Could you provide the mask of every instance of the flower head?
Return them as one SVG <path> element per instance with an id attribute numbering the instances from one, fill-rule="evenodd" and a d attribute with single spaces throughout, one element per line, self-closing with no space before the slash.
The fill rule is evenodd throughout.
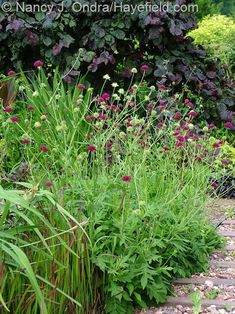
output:
<path id="1" fill-rule="evenodd" d="M 122 181 L 125 182 L 130 182 L 132 178 L 133 177 L 129 176 L 126 175 L 122 177 Z"/>
<path id="2" fill-rule="evenodd" d="M 15 71 L 11 70 L 9 71 L 8 71 L 7 75 L 10 76 L 15 75 L 17 73 Z"/>
<path id="3" fill-rule="evenodd" d="M 53 182 L 49 181 L 46 181 L 44 184 L 45 187 L 52 187 L 54 185 Z"/>
<path id="4" fill-rule="evenodd" d="M 109 101 L 110 99 L 110 94 L 108 93 L 103 93 L 101 97 L 106 101 Z"/>
<path id="5" fill-rule="evenodd" d="M 140 68 L 140 70 L 144 72 L 150 70 L 150 67 L 147 65 L 142 65 Z"/>
<path id="6" fill-rule="evenodd" d="M 91 115 L 87 115 L 89 116 L 86 116 L 86 120 L 91 121 L 96 119 L 96 117 Z"/>
<path id="7" fill-rule="evenodd" d="M 93 152 L 96 151 L 96 147 L 93 145 L 89 145 L 87 148 L 87 149 L 89 152 Z"/>
<path id="8" fill-rule="evenodd" d="M 9 119 L 14 123 L 19 123 L 20 119 L 16 116 L 14 116 Z"/>
<path id="9" fill-rule="evenodd" d="M 41 123 L 39 122 L 35 122 L 34 125 L 35 128 L 41 128 Z"/>
<path id="10" fill-rule="evenodd" d="M 110 76 L 107 74 L 103 76 L 103 79 L 107 80 L 111 80 Z"/>
<path id="11" fill-rule="evenodd" d="M 188 116 L 192 117 L 196 117 L 198 114 L 196 111 L 192 110 L 191 110 L 188 115 Z"/>
<path id="12" fill-rule="evenodd" d="M 23 145 L 27 145 L 30 144 L 30 140 L 28 139 L 25 139 L 21 140 L 21 142 Z"/>
<path id="13" fill-rule="evenodd" d="M 9 107 L 11 106 L 6 106 L 8 107 L 3 108 L 3 111 L 7 113 L 9 113 L 13 112 L 13 108 Z"/>
<path id="14" fill-rule="evenodd" d="M 85 84 L 81 83 L 79 83 L 77 87 L 79 88 L 77 89 L 84 90 L 85 90 L 86 87 Z"/>
<path id="15" fill-rule="evenodd" d="M 36 60 L 33 65 L 35 68 L 39 68 L 43 67 L 44 63 L 40 60 Z"/>
<path id="16" fill-rule="evenodd" d="M 45 145 L 41 146 L 40 147 L 40 151 L 45 152 L 47 152 L 49 150 L 48 146 L 43 146 Z"/>
<path id="17" fill-rule="evenodd" d="M 31 105 L 27 106 L 27 108 L 28 111 L 33 111 L 34 109 L 35 108 Z"/>
<path id="18" fill-rule="evenodd" d="M 234 127 L 233 123 L 231 122 L 226 122 L 225 124 L 224 122 L 224 127 L 228 129 L 233 129 Z"/>

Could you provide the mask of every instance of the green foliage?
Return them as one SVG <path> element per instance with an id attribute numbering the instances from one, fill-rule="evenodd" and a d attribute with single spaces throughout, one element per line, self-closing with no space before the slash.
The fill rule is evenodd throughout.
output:
<path id="1" fill-rule="evenodd" d="M 173 110 L 171 103 L 160 111 L 158 103 L 168 92 L 164 89 L 148 88 L 143 84 L 144 74 L 139 85 L 132 86 L 126 91 L 110 83 L 108 75 L 98 96 L 90 88 L 66 85 L 56 69 L 53 76 L 48 78 L 42 69 L 38 69 L 36 76 L 25 77 L 23 73 L 13 78 L 19 86 L 20 98 L 15 103 L 3 108 L 1 132 L 7 153 L 3 155 L 4 171 L 1 175 L 0 204 L 0 234 L 2 279 L 0 294 L 0 310 L 4 308 L 15 314 L 35 314 L 41 311 L 60 314 L 69 313 L 133 313 L 134 308 L 159 304 L 165 301 L 167 294 L 171 292 L 170 285 L 175 278 L 184 277 L 206 269 L 209 254 L 220 245 L 220 240 L 213 226 L 209 224 L 204 213 L 208 183 L 211 168 L 204 150 L 207 139 L 204 135 L 195 137 L 199 129 L 189 120 L 189 108 L 185 105 L 181 112 L 183 119 L 173 119 L 176 110 L 183 106 L 180 101 Z M 113 94 L 103 93 L 109 84 L 113 89 Z M 137 115 L 140 110 L 144 113 L 142 119 Z M 40 151 L 41 144 L 48 148 Z M 183 132 L 173 135 L 176 130 Z"/>
<path id="2" fill-rule="evenodd" d="M 198 6 L 197 18 L 200 20 L 206 16 L 208 15 L 212 15 L 219 14 L 222 7 L 222 2 L 218 2 L 217 4 L 214 0 L 196 0 L 196 3 Z"/>
<path id="3" fill-rule="evenodd" d="M 147 73 L 149 83 L 156 85 L 163 84 L 171 87 L 172 92 L 181 92 L 186 82 L 194 93 L 202 95 L 205 100 L 209 99 L 227 108 L 229 104 L 233 103 L 234 96 L 232 92 L 233 86 L 229 80 L 226 72 L 216 60 L 206 61 L 206 51 L 201 48 L 197 48 L 191 40 L 185 36 L 188 32 L 196 27 L 194 14 L 187 12 L 175 12 L 174 5 L 177 1 L 173 0 L 169 1 L 169 10 L 165 12 L 158 11 L 153 13 L 128 10 L 124 12 L 120 10 L 110 13 L 106 11 L 81 13 L 71 9 L 75 1 L 63 1 L 64 9 L 61 13 L 61 0 L 52 1 L 55 7 L 52 13 L 41 13 L 15 12 L 13 7 L 13 12 L 0 14 L 0 67 L 16 69 L 23 64 L 25 68 L 31 68 L 36 59 L 41 59 L 54 66 L 60 66 L 66 75 L 66 80 L 70 81 L 81 72 L 86 73 L 88 69 L 91 80 L 96 80 L 96 87 L 100 87 L 100 79 L 104 73 L 114 74 L 124 79 L 131 76 L 130 70 L 134 67 L 138 68 L 144 63 L 149 64 L 151 68 Z M 140 0 L 127 2 L 131 5 L 146 5 L 146 1 Z M 103 0 L 93 1 L 89 4 L 104 4 Z M 123 4 L 123 0 L 115 0 L 118 5 Z M 184 0 L 179 2 L 184 5 L 191 1 Z M 42 0 L 40 4 L 48 4 L 48 1 Z M 155 3 L 160 4 L 160 0 Z"/>
<path id="4" fill-rule="evenodd" d="M 195 30 L 188 34 L 194 38 L 196 44 L 202 45 L 207 49 L 210 54 L 211 58 L 220 58 L 224 63 L 228 64 L 231 70 L 234 70 L 235 58 L 235 22 L 231 18 L 221 15 L 215 15 L 206 17 L 199 23 L 199 27 Z"/>

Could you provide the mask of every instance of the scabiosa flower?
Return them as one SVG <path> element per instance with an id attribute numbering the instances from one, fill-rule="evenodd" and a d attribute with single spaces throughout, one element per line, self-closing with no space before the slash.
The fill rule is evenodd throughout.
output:
<path id="1" fill-rule="evenodd" d="M 3 108 L 3 111 L 7 113 L 9 113 L 13 112 L 13 108 L 9 107 L 11 106 L 6 106 L 8 107 Z"/>
<path id="2" fill-rule="evenodd" d="M 86 120 L 91 121 L 96 119 L 96 117 L 91 115 L 87 115 L 89 116 L 86 116 Z"/>
<path id="3" fill-rule="evenodd" d="M 144 72 L 150 70 L 150 67 L 147 65 L 142 65 L 140 68 L 141 71 Z"/>
<path id="4" fill-rule="evenodd" d="M 183 135 L 179 135 L 176 137 L 179 142 L 184 142 L 185 141 L 185 137 Z"/>
<path id="5" fill-rule="evenodd" d="M 79 83 L 77 87 L 79 88 L 77 89 L 84 90 L 85 90 L 86 86 L 85 88 L 85 84 L 81 83 Z"/>
<path id="6" fill-rule="evenodd" d="M 34 125 L 35 128 L 41 128 L 41 123 L 39 122 L 35 122 Z"/>
<path id="7" fill-rule="evenodd" d="M 110 76 L 107 74 L 106 73 L 103 77 L 104 80 L 111 80 Z"/>
<path id="8" fill-rule="evenodd" d="M 134 75 L 135 74 L 139 72 L 138 71 L 136 68 L 132 68 L 131 71 Z"/>
<path id="9" fill-rule="evenodd" d="M 47 152 L 49 150 L 48 146 L 42 145 L 44 146 L 40 146 L 40 151 L 45 152 Z"/>
<path id="10" fill-rule="evenodd" d="M 179 121 L 181 118 L 181 113 L 180 112 L 176 112 L 173 118 L 174 120 Z"/>
<path id="11" fill-rule="evenodd" d="M 29 111 L 33 111 L 35 109 L 32 105 L 28 105 L 30 106 L 27 106 L 27 110 Z"/>
<path id="12" fill-rule="evenodd" d="M 93 152 L 96 151 L 96 146 L 92 145 L 89 145 L 87 148 L 87 149 L 89 152 Z"/>
<path id="13" fill-rule="evenodd" d="M 27 145 L 30 144 L 30 140 L 28 139 L 25 139 L 21 140 L 21 142 L 23 145 Z"/>
<path id="14" fill-rule="evenodd" d="M 53 182 L 49 181 L 46 181 L 44 184 L 45 187 L 52 187 L 54 185 Z"/>
<path id="15" fill-rule="evenodd" d="M 220 142 L 217 142 L 213 144 L 213 147 L 216 148 L 220 148 L 221 144 Z"/>
<path id="16" fill-rule="evenodd" d="M 7 75 L 10 76 L 15 75 L 17 73 L 15 71 L 11 70 L 9 71 L 8 71 Z"/>
<path id="17" fill-rule="evenodd" d="M 213 188 L 217 188 L 218 186 L 218 184 L 214 181 L 213 180 L 210 184 Z"/>
<path id="18" fill-rule="evenodd" d="M 161 111 L 165 110 L 165 106 L 161 105 L 159 106 L 158 107 L 159 111 Z"/>
<path id="19" fill-rule="evenodd" d="M 113 143 L 111 141 L 109 142 L 105 145 L 107 149 L 111 149 L 113 145 Z"/>
<path id="20" fill-rule="evenodd" d="M 163 84 L 161 84 L 157 87 L 161 90 L 166 90 L 167 88 L 167 86 Z"/>
<path id="21" fill-rule="evenodd" d="M 210 124 L 207 126 L 209 130 L 212 130 L 217 128 L 214 124 Z"/>
<path id="22" fill-rule="evenodd" d="M 233 129 L 234 126 L 233 123 L 229 122 L 225 122 L 227 123 L 224 123 L 224 127 L 228 129 Z"/>
<path id="23" fill-rule="evenodd" d="M 19 123 L 20 119 L 16 116 L 14 116 L 9 119 L 14 123 Z"/>
<path id="24" fill-rule="evenodd" d="M 196 111 L 192 110 L 191 110 L 188 115 L 188 116 L 192 117 L 196 117 L 198 114 Z"/>
<path id="25" fill-rule="evenodd" d="M 33 65 L 35 68 L 39 68 L 43 67 L 44 63 L 40 60 L 36 60 Z"/>
<path id="26" fill-rule="evenodd" d="M 167 101 L 166 99 L 160 99 L 159 102 L 160 105 L 164 105 Z"/>
<path id="27" fill-rule="evenodd" d="M 106 101 L 109 101 L 110 99 L 110 94 L 108 93 L 103 93 L 101 97 Z"/>
<path id="28" fill-rule="evenodd" d="M 232 163 L 232 160 L 230 159 L 225 159 L 221 160 L 221 163 L 224 165 L 228 165 Z"/>
<path id="29" fill-rule="evenodd" d="M 40 117 L 41 121 L 46 121 L 47 119 L 46 115 L 43 115 Z"/>
<path id="30" fill-rule="evenodd" d="M 147 106 L 148 111 L 149 110 L 155 109 L 154 108 L 154 106 L 150 104 Z"/>
<path id="31" fill-rule="evenodd" d="M 196 156 L 195 159 L 197 161 L 202 162 L 203 160 L 204 159 L 200 156 Z"/>
<path id="32" fill-rule="evenodd" d="M 132 178 L 133 177 L 129 176 L 126 175 L 122 177 L 122 181 L 125 182 L 130 182 Z"/>
<path id="33" fill-rule="evenodd" d="M 101 103 L 105 102 L 104 98 L 102 97 L 98 97 L 97 102 Z"/>
<path id="34" fill-rule="evenodd" d="M 105 115 L 99 115 L 99 120 L 103 121 L 107 120 L 107 116 Z"/>
<path id="35" fill-rule="evenodd" d="M 183 142 L 177 141 L 179 142 L 176 142 L 175 146 L 178 147 L 183 147 L 185 145 L 184 142 Z"/>
<path id="36" fill-rule="evenodd" d="M 161 122 L 160 122 L 157 124 L 157 128 L 161 128 L 165 125 Z"/>

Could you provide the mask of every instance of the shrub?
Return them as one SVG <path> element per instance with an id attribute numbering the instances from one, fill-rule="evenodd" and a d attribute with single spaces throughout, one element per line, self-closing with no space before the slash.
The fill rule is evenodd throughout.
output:
<path id="1" fill-rule="evenodd" d="M 219 58 L 225 63 L 229 65 L 231 70 L 235 70 L 234 68 L 235 60 L 235 23 L 232 18 L 227 17 L 222 15 L 215 15 L 206 17 L 199 23 L 199 27 L 195 30 L 188 34 L 194 38 L 196 44 L 204 46 L 207 50 L 212 58 Z"/>
<path id="2" fill-rule="evenodd" d="M 12 12 L 8 14 L 2 14 L 0 18 L 0 43 L 5 43 L 0 46 L 0 67 L 9 68 L 7 67 L 17 68 L 19 64 L 31 65 L 36 58 L 41 58 L 54 65 L 63 66 L 66 79 L 69 81 L 80 72 L 85 73 L 88 66 L 90 77 L 96 80 L 98 88 L 101 76 L 105 73 L 109 73 L 111 77 L 120 75 L 130 77 L 130 69 L 134 67 L 138 68 L 144 63 L 148 63 L 151 69 L 147 72 L 149 84 L 164 84 L 170 86 L 173 91 L 181 92 L 186 82 L 195 94 L 202 94 L 205 101 L 209 99 L 217 103 L 221 111 L 226 112 L 229 106 L 231 111 L 234 96 L 232 92 L 233 84 L 227 77 L 226 70 L 221 67 L 218 61 L 206 61 L 206 51 L 199 47 L 195 47 L 191 39 L 185 36 L 187 32 L 195 27 L 195 17 L 190 13 L 174 12 L 173 7 L 174 1 L 170 1 L 170 7 L 167 12 L 159 11 L 155 13 L 143 12 L 113 12 L 77 13 L 71 10 L 71 5 L 75 1 L 64 1 L 65 11 L 59 12 L 61 1 L 54 1 L 54 8 L 51 14 Z M 145 1 L 130 1 L 130 4 L 145 4 Z M 98 0 L 96 4 L 104 4 L 104 1 Z M 187 4 L 191 1 L 185 0 L 181 4 Z M 120 0 L 116 0 L 117 4 L 124 3 Z M 95 4 L 94 0 L 86 3 Z M 40 1 L 40 3 L 48 3 L 48 1 Z"/>
<path id="3" fill-rule="evenodd" d="M 204 17 L 208 15 L 212 15 L 219 14 L 223 3 L 218 1 L 212 0 L 196 0 L 196 2 L 198 6 L 198 11 L 196 15 L 199 20 L 200 20 Z"/>

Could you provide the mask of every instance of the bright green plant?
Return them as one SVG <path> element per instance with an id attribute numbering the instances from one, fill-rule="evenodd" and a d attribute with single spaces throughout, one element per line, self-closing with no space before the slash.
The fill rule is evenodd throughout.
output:
<path id="1" fill-rule="evenodd" d="M 229 65 L 231 70 L 234 68 L 235 60 L 235 23 L 232 18 L 221 15 L 215 15 L 211 16 L 207 16 L 199 23 L 198 28 L 188 34 L 194 38 L 196 44 L 203 45 L 208 51 L 211 57 L 216 57 L 221 59 L 224 63 Z"/>

